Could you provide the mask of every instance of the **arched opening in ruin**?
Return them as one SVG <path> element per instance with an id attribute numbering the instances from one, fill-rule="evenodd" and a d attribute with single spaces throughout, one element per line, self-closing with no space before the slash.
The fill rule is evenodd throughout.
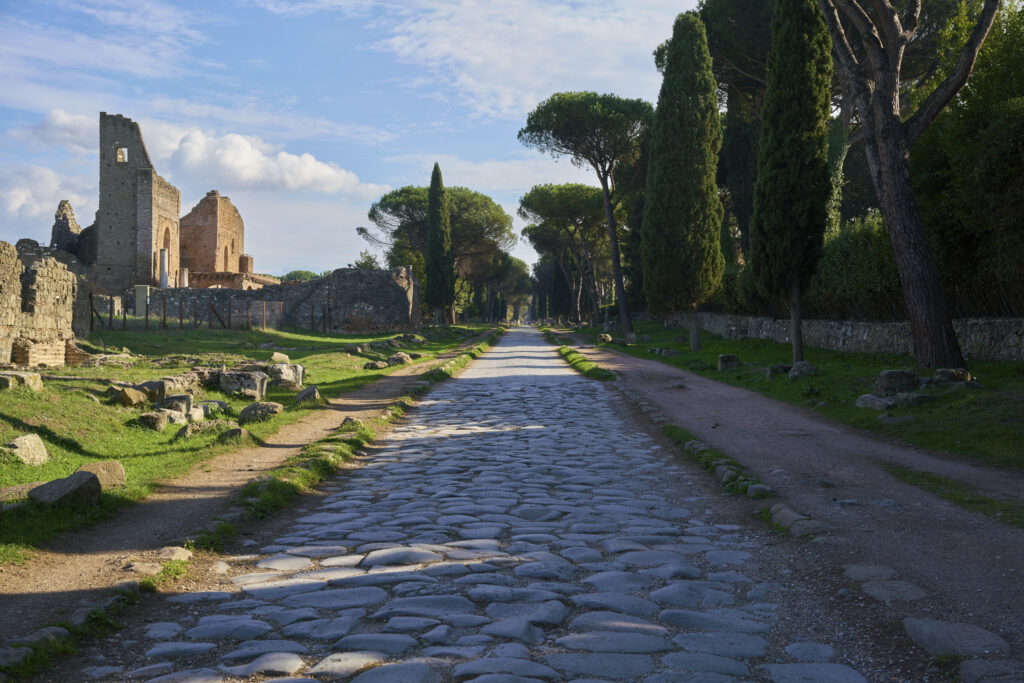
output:
<path id="1" fill-rule="evenodd" d="M 170 253 L 171 245 L 171 238 L 169 229 L 165 229 L 162 244 L 162 248 L 168 250 L 168 253 Z"/>

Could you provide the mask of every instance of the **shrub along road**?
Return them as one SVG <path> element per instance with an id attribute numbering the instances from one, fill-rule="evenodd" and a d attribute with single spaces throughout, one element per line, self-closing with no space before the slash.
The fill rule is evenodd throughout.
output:
<path id="1" fill-rule="evenodd" d="M 253 533 L 253 555 L 226 557 L 226 573 L 208 576 L 177 595 L 149 598 L 120 634 L 62 663 L 49 680 L 80 680 L 83 675 L 109 680 L 168 675 L 207 681 L 288 674 L 360 681 L 525 680 L 742 680 L 803 681 L 926 680 L 929 656 L 915 647 L 888 611 L 838 582 L 818 566 L 837 546 L 780 538 L 750 517 L 755 502 L 723 495 L 700 469 L 644 430 L 610 385 L 575 375 L 533 329 L 512 329 L 499 345 L 452 381 L 435 387 L 406 419 L 373 445 L 357 465 L 325 485 L 324 495 Z"/>

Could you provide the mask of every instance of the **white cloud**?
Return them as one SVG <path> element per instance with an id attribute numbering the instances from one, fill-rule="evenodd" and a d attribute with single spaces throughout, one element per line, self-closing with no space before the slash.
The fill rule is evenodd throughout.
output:
<path id="1" fill-rule="evenodd" d="M 265 189 L 291 191 L 309 191 L 367 199 L 372 198 L 387 190 L 386 186 L 364 183 L 359 180 L 356 174 L 333 163 L 319 160 L 309 153 L 295 154 L 278 149 L 257 137 L 230 133 L 222 136 L 211 135 L 196 129 L 184 133 L 169 158 L 170 169 L 176 175 L 202 178 L 207 182 L 226 188 Z"/>
<path id="2" fill-rule="evenodd" d="M 571 164 L 568 159 L 555 160 L 536 153 L 525 151 L 513 159 L 472 161 L 452 155 L 441 154 L 437 155 L 422 154 L 387 157 L 385 161 L 404 165 L 411 168 L 420 179 L 412 184 L 427 185 L 435 161 L 440 166 L 446 186 L 461 186 L 485 193 L 524 192 L 534 185 L 546 183 L 580 183 L 592 185 L 597 184 L 596 174 L 588 167 L 580 168 Z"/>
<path id="3" fill-rule="evenodd" d="M 478 0 L 415 0 L 393 10 L 395 22 L 389 27 L 390 37 L 377 42 L 374 48 L 394 53 L 401 61 L 422 67 L 434 74 L 433 90 L 439 95 L 450 89 L 477 115 L 518 119 L 555 91 L 590 90 L 655 100 L 660 82 L 651 54 L 655 47 L 670 36 L 674 18 L 680 12 L 696 5 L 695 1 L 653 0 L 626 3 L 615 0 L 586 0 L 558 3 L 547 0 L 503 0 L 497 3 Z"/>
<path id="4" fill-rule="evenodd" d="M 70 201 L 83 227 L 91 223 L 96 204 L 95 197 L 88 194 L 89 181 L 81 178 L 63 177 L 51 168 L 29 164 L 29 166 L 9 166 L 0 168 L 0 204 L 8 219 L 32 219 L 31 225 L 45 225 L 47 235 L 51 221 L 47 222 L 44 217 L 53 215 L 60 200 L 65 199 Z M 39 239 L 40 230 L 30 230 L 32 238 Z M 7 236 L 15 240 L 26 234 Z"/>
<path id="5" fill-rule="evenodd" d="M 252 0 L 252 4 L 272 13 L 280 15 L 305 16 L 320 12 L 331 11 L 348 13 L 364 11 L 377 4 L 374 0 Z"/>
<path id="6" fill-rule="evenodd" d="M 62 109 L 56 108 L 50 110 L 44 118 L 37 123 L 13 129 L 9 132 L 12 138 L 37 144 L 61 146 L 77 154 L 95 151 L 97 145 L 98 125 L 97 118 L 68 112 Z"/>

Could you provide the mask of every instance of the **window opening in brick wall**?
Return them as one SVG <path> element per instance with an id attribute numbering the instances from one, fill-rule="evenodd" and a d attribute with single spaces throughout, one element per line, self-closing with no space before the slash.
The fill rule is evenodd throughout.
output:
<path id="1" fill-rule="evenodd" d="M 128 149 L 125 147 L 118 147 L 116 153 L 116 159 L 118 163 L 127 163 L 128 159 Z"/>

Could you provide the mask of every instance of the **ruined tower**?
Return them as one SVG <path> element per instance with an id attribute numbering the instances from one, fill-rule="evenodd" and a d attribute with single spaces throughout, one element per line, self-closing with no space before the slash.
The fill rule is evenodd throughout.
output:
<path id="1" fill-rule="evenodd" d="M 191 211 L 180 219 L 181 249 L 181 268 L 188 268 L 191 273 L 206 272 L 228 272 L 233 273 L 248 272 L 240 268 L 240 261 L 244 251 L 244 225 L 239 212 L 228 197 L 221 196 L 217 190 L 211 190 Z"/>
<path id="2" fill-rule="evenodd" d="M 138 124 L 127 117 L 100 112 L 99 203 L 95 224 L 97 251 L 93 274 L 95 289 L 115 295 L 136 284 L 160 285 L 161 250 L 167 249 L 168 286 L 176 286 L 179 266 L 179 241 L 180 191 L 156 173 L 145 147 Z"/>

